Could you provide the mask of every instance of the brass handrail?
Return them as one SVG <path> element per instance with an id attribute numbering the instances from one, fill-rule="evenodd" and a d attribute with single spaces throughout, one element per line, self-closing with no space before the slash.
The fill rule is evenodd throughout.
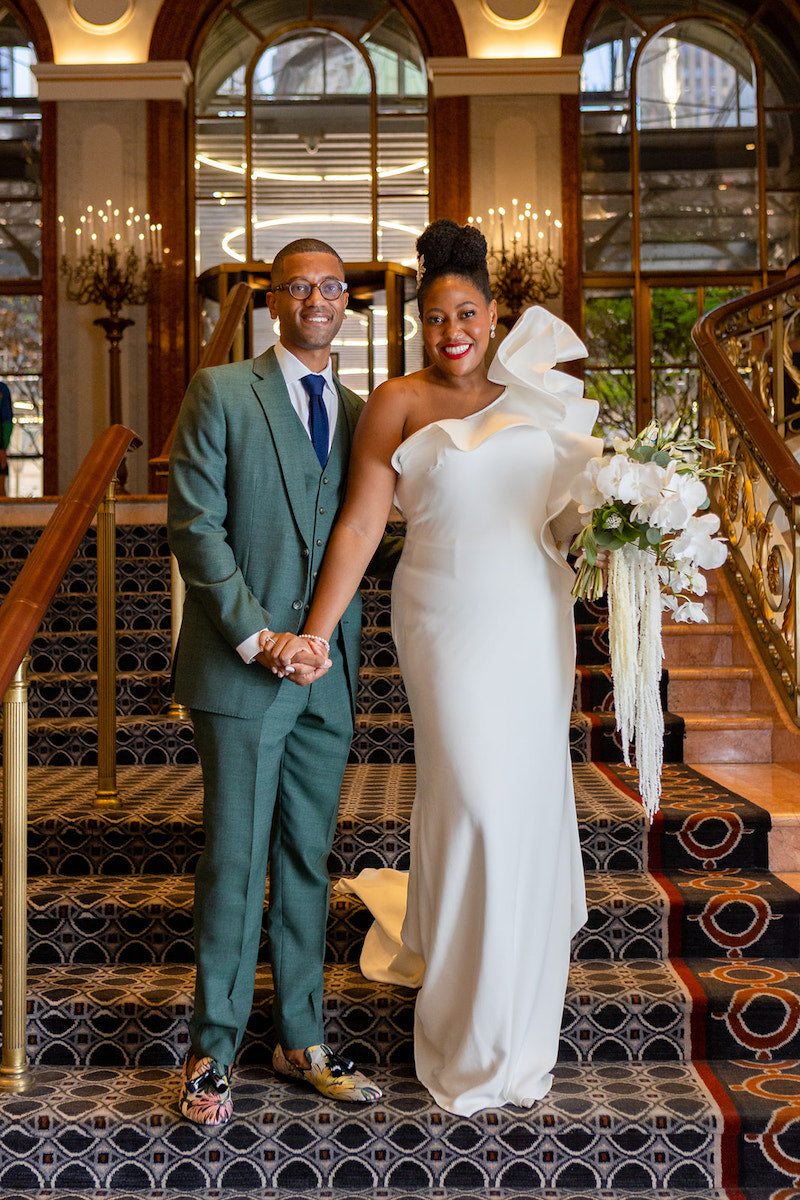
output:
<path id="1" fill-rule="evenodd" d="M 27 784 L 28 722 L 27 667 L 30 644 L 81 540 L 104 498 L 112 500 L 117 469 L 128 449 L 142 444 L 137 434 L 121 425 L 114 425 L 97 438 L 39 538 L 0 609 L 0 693 L 3 697 L 4 733 L 3 792 L 3 945 L 2 949 L 3 1043 L 0 1067 L 0 1090 L 22 1092 L 32 1086 L 26 1044 L 27 940 Z M 105 736 L 115 741 L 115 714 Z M 98 742 L 103 741 L 101 712 L 98 713 Z M 109 690 L 113 706 L 113 685 Z"/>
<path id="2" fill-rule="evenodd" d="M 800 424 L 800 405 L 788 412 L 785 403 L 785 385 L 800 378 L 792 360 L 794 328 L 800 329 L 800 278 L 794 276 L 721 306 L 698 320 L 692 334 L 701 363 L 701 404 L 703 432 L 714 443 L 713 460 L 729 467 L 722 478 L 710 481 L 710 496 L 730 546 L 727 569 L 735 583 L 742 611 L 756 635 L 755 643 L 792 720 L 800 726 L 800 635 L 798 589 L 800 578 L 800 465 L 785 438 Z"/>

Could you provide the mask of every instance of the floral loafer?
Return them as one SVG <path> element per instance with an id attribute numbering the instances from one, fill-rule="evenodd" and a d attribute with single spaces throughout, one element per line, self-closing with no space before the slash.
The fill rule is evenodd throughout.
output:
<path id="1" fill-rule="evenodd" d="M 209 1057 L 195 1059 L 190 1053 L 183 1064 L 183 1083 L 179 1106 L 182 1115 L 194 1123 L 205 1125 L 221 1125 L 231 1118 L 233 1110 L 228 1074 L 216 1061 Z"/>
<path id="2" fill-rule="evenodd" d="M 325 1043 L 306 1048 L 305 1055 L 308 1065 L 303 1068 L 297 1066 L 288 1059 L 280 1046 L 276 1046 L 272 1062 L 273 1068 L 279 1076 L 305 1082 L 329 1099 L 363 1103 L 373 1102 L 381 1098 L 382 1091 L 356 1068 L 353 1062 L 335 1053 Z"/>

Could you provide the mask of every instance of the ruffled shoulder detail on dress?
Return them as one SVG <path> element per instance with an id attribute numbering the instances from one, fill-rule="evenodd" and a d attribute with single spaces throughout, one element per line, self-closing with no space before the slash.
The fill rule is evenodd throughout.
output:
<path id="1" fill-rule="evenodd" d="M 591 436 L 600 409 L 597 403 L 583 396 L 583 382 L 554 368 L 556 363 L 587 357 L 586 347 L 566 323 L 539 305 L 526 310 L 501 344 L 488 372 L 491 381 L 507 386 L 498 408 L 526 414 L 530 422 L 548 433 L 553 447 L 553 471 L 546 508 L 546 523 L 540 534 L 544 547 L 555 560 L 563 562 L 547 529 L 569 506 L 571 485 L 576 475 L 584 469 L 589 459 L 602 453 L 602 439 Z M 572 522 L 567 520 L 563 533 L 568 539 L 572 531 L 567 528 Z"/>
<path id="2" fill-rule="evenodd" d="M 541 306 L 534 306 L 525 310 L 511 331 L 501 343 L 488 372 L 488 380 L 505 386 L 516 400 L 521 399 L 520 390 L 527 395 L 525 406 L 528 418 L 542 429 L 557 427 L 567 419 L 571 406 L 582 400 L 583 388 L 581 381 L 555 369 L 557 363 L 586 357 L 587 351 L 583 343 L 566 323 Z"/>
<path id="3" fill-rule="evenodd" d="M 488 372 L 489 380 L 504 387 L 503 395 L 483 409 L 464 418 L 442 419 L 420 429 L 398 447 L 392 459 L 394 469 L 401 470 L 405 454 L 420 440 L 440 429 L 457 449 L 469 452 L 503 430 L 523 426 L 548 432 L 554 444 L 557 468 L 562 455 L 560 443 L 565 440 L 566 461 L 563 466 L 568 473 L 581 456 L 580 440 L 584 440 L 584 461 L 599 452 L 596 439 L 588 438 L 597 418 L 598 404 L 583 398 L 583 382 L 556 369 L 555 363 L 586 357 L 587 351 L 582 342 L 567 324 L 539 305 L 526 310 L 500 345 Z"/>

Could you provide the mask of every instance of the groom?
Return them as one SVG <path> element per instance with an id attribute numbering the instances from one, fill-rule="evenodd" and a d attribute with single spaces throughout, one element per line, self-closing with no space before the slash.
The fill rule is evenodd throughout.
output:
<path id="1" fill-rule="evenodd" d="M 343 321 L 348 291 L 341 259 L 327 243 L 304 237 L 282 248 L 273 262 L 268 304 L 280 327 L 279 344 L 252 360 L 199 371 L 190 383 L 181 410 L 171 456 L 168 511 L 169 541 L 187 588 L 174 674 L 175 699 L 190 708 L 203 777 L 205 846 L 196 870 L 194 904 L 196 992 L 180 1105 L 184 1117 L 201 1124 L 221 1124 L 233 1114 L 228 1075 L 251 1012 L 269 861 L 270 897 L 267 926 L 274 987 L 273 1016 L 278 1039 L 272 1065 L 280 1076 L 304 1081 L 327 1097 L 356 1101 L 375 1101 L 381 1091 L 324 1044 L 322 1017 L 323 966 L 329 890 L 326 862 L 334 834 L 341 783 L 352 735 L 360 630 L 360 597 L 356 594 L 333 637 L 326 657 L 315 643 L 288 678 L 269 653 L 269 629 L 300 630 L 333 523 L 343 498 L 351 440 L 363 402 L 333 376 L 329 348 Z"/>

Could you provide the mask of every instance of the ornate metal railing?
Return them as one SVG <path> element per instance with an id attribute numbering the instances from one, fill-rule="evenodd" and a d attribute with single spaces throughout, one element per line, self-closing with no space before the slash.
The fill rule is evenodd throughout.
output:
<path id="1" fill-rule="evenodd" d="M 721 520 L 721 531 L 730 541 L 728 568 L 740 594 L 743 611 L 757 635 L 763 658 L 794 721 L 800 726 L 800 657 L 798 588 L 800 559 L 800 467 L 793 451 L 800 455 L 800 275 L 724 305 L 703 317 L 692 332 L 701 362 L 701 417 L 703 433 L 714 443 L 714 461 L 731 465 L 722 478 L 709 480 L 712 503 Z"/>

